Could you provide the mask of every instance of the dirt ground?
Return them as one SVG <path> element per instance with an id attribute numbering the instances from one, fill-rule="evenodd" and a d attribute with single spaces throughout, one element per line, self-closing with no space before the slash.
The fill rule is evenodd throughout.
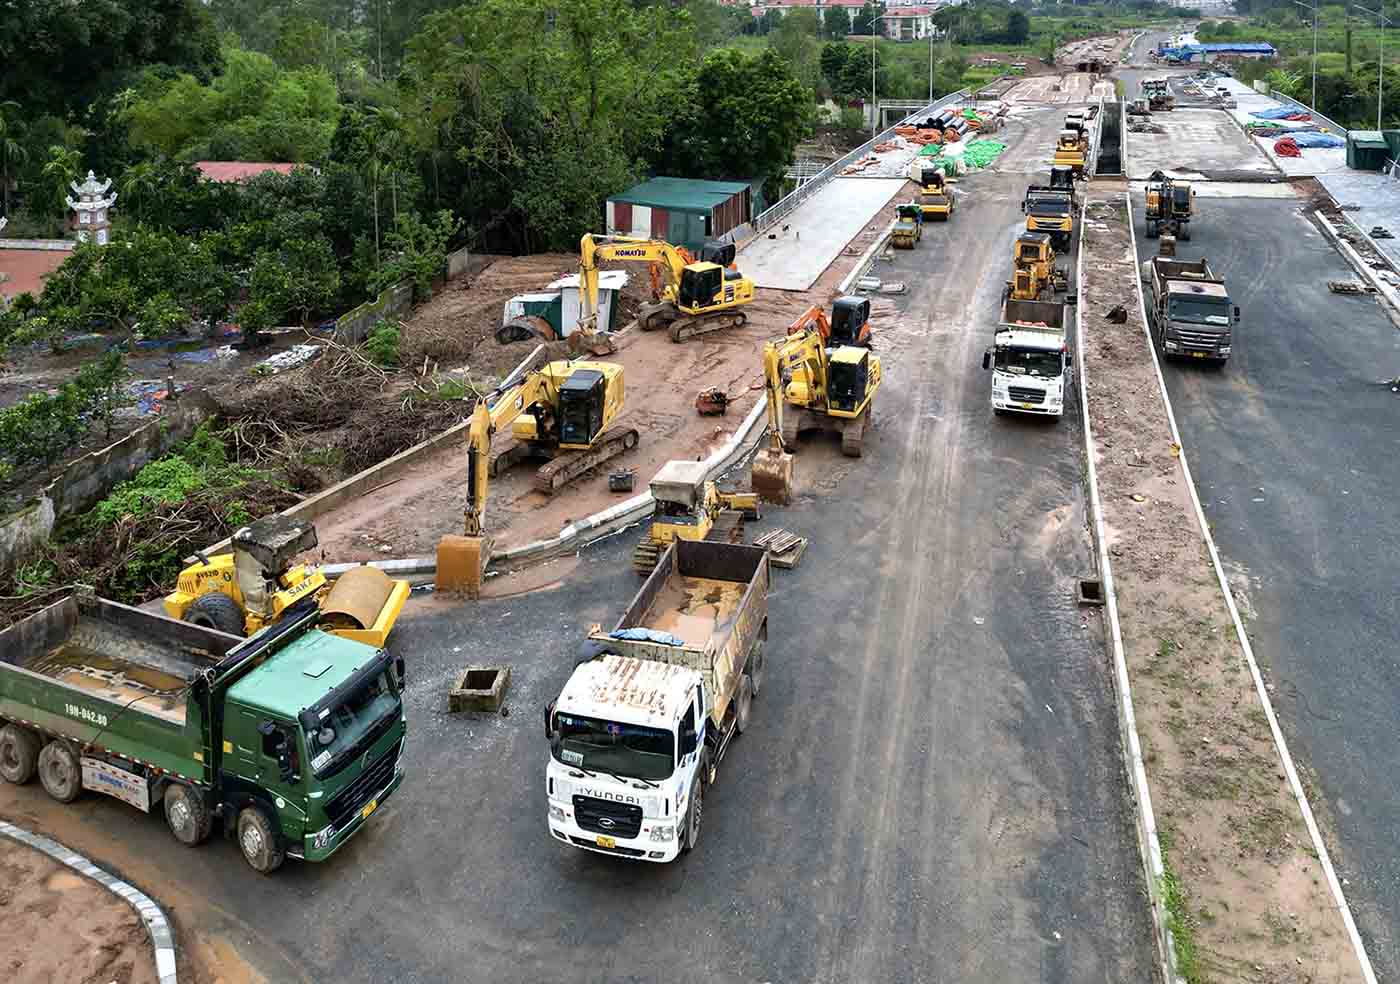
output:
<path id="1" fill-rule="evenodd" d="M 150 938 L 134 909 L 95 882 L 35 850 L 6 838 L 0 838 L 0 925 L 0 978 L 12 984 L 49 984 L 60 981 L 75 984 L 155 984 L 157 980 Z"/>
<path id="2" fill-rule="evenodd" d="M 1084 231 L 1084 272 L 1080 306 L 1086 320 L 1083 359 L 1089 384 L 1090 412 L 1099 452 L 1097 465 L 1137 722 L 1164 853 L 1186 899 L 1184 919 L 1195 944 L 1201 980 L 1328 982 L 1360 980 L 1359 970 L 1284 773 L 1209 558 L 1174 448 L 1136 297 L 1128 213 L 1120 191 L 1096 190 Z M 1127 324 L 1112 324 L 1104 315 L 1118 303 L 1129 311 Z"/>
<path id="3" fill-rule="evenodd" d="M 624 365 L 625 410 L 618 422 L 639 428 L 640 445 L 550 497 L 533 489 L 531 463 L 523 462 L 492 482 L 485 522 L 498 550 L 557 535 L 562 526 L 624 500 L 629 494 L 608 491 L 608 472 L 633 468 L 637 493 L 668 460 L 703 458 L 727 440 L 762 395 L 761 354 L 764 341 L 777 336 L 812 303 L 829 308 L 839 282 L 894 218 L 892 204 L 877 215 L 805 293 L 764 289 L 747 309 L 749 323 L 677 344 L 664 332 L 625 331 L 615 354 L 604 358 Z M 432 555 L 441 536 L 461 530 L 466 463 L 460 442 L 424 457 L 393 483 L 317 519 L 319 554 L 330 562 L 342 562 Z M 473 375 L 502 376 L 534 349 L 528 341 L 501 346 L 491 334 L 500 322 L 502 303 L 516 293 L 539 289 L 578 261 L 572 256 L 544 255 L 500 260 L 467 283 L 446 288 L 407 321 L 406 339 L 419 332 L 440 336 L 446 325 L 474 341 L 462 360 Z M 717 385 L 734 401 L 725 417 L 700 417 L 693 407 L 698 391 Z M 650 289 L 645 266 L 632 264 L 622 311 L 629 317 Z M 510 445 L 508 433 L 496 436 L 496 451 Z"/>

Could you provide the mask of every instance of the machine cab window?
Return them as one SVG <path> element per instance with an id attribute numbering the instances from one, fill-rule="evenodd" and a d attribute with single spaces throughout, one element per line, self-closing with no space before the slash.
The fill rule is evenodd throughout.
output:
<path id="1" fill-rule="evenodd" d="M 864 330 L 869 320 L 870 302 L 868 298 L 854 297 L 840 297 L 833 303 L 830 342 L 831 346 L 848 346 L 868 344 L 868 334 Z"/>
<path id="2" fill-rule="evenodd" d="M 591 443 L 603 426 L 605 386 L 604 375 L 600 370 L 581 369 L 574 372 L 560 387 L 560 443 L 564 445 L 586 445 Z"/>
<path id="3" fill-rule="evenodd" d="M 679 298 L 679 305 L 684 308 L 710 305 L 722 289 L 723 277 L 723 268 L 715 264 L 697 263 L 685 268 L 682 275 Z"/>

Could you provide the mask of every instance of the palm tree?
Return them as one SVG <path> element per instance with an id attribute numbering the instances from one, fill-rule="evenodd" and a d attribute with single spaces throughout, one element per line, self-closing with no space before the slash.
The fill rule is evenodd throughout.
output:
<path id="1" fill-rule="evenodd" d="M 52 182 L 56 192 L 56 201 L 61 215 L 66 215 L 67 197 L 70 183 L 79 176 L 82 158 L 79 151 L 60 145 L 51 145 L 49 149 L 49 161 L 42 166 L 41 174 Z"/>
<path id="2" fill-rule="evenodd" d="M 12 164 L 25 162 L 28 150 L 15 138 L 19 118 L 11 115 L 20 109 L 19 103 L 8 100 L 0 103 L 0 188 L 3 188 L 3 214 L 8 216 L 10 212 L 9 204 Z"/>
<path id="3" fill-rule="evenodd" d="M 138 221 L 142 218 L 145 198 L 155 193 L 159 186 L 159 177 L 153 162 L 143 161 L 128 168 L 123 175 L 120 187 L 121 194 L 126 198 L 136 200 L 136 214 Z"/>
<path id="4" fill-rule="evenodd" d="M 396 158 L 401 154 L 404 134 L 404 123 L 402 115 L 396 108 L 370 106 L 365 108 L 369 119 L 367 140 L 370 157 L 369 163 L 373 189 L 375 222 L 376 259 L 378 259 L 380 237 L 378 196 L 381 176 L 387 167 L 391 185 L 392 209 L 396 228 L 398 224 L 397 197 L 397 173 Z"/>

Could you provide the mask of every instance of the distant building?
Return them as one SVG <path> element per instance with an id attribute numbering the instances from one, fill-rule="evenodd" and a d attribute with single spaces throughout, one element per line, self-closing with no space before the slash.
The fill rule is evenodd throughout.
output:
<path id="1" fill-rule="evenodd" d="M 309 166 L 303 164 L 230 161 L 197 161 L 194 165 L 205 180 L 221 183 L 241 183 L 268 172 L 289 174 L 295 169 Z"/>
<path id="2" fill-rule="evenodd" d="M 886 7 L 884 17 L 880 22 L 887 37 L 902 41 L 922 40 L 939 35 L 932 18 L 938 7 L 911 5 L 907 6 Z"/>
<path id="3" fill-rule="evenodd" d="M 696 249 L 707 241 L 721 237 L 752 219 L 754 190 L 749 183 L 738 181 L 713 181 L 656 176 L 608 199 L 606 205 L 606 225 L 608 234 L 662 239 L 675 245 Z"/>

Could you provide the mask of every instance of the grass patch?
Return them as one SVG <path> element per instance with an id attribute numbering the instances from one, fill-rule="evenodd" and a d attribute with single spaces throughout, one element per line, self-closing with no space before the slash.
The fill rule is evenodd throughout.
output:
<path id="1" fill-rule="evenodd" d="M 1171 935 L 1177 973 L 1189 984 L 1201 984 L 1202 979 L 1194 933 L 1196 922 L 1191 915 L 1186 894 L 1179 878 L 1170 865 L 1168 855 L 1169 837 L 1163 832 L 1159 832 L 1158 838 L 1162 856 L 1163 872 L 1159 887 L 1167 914 L 1167 927 Z"/>

